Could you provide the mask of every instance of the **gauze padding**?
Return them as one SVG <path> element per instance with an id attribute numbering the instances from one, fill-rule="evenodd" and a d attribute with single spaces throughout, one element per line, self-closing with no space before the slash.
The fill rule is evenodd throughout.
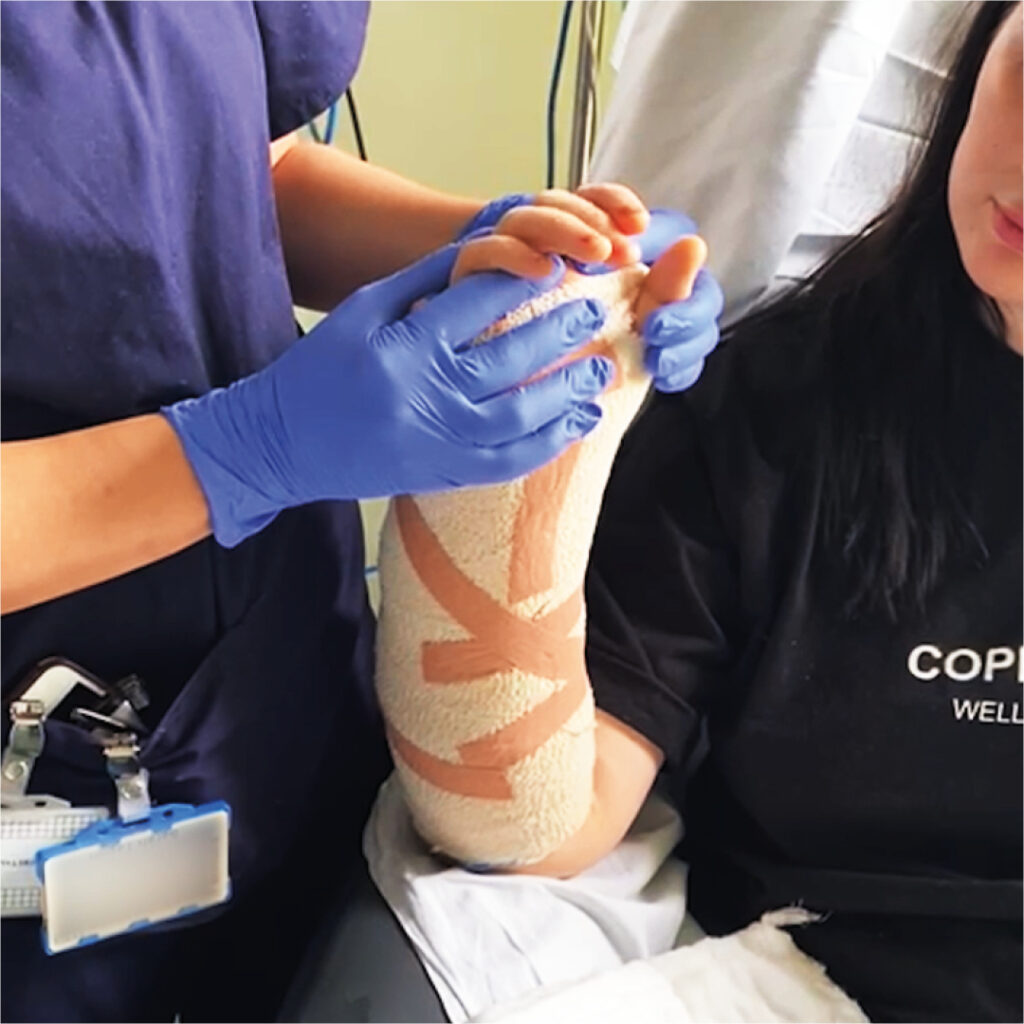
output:
<path id="1" fill-rule="evenodd" d="M 643 401 L 650 379 L 643 367 L 643 341 L 634 333 L 632 307 L 648 269 L 635 266 L 595 277 L 569 273 L 560 286 L 512 312 L 481 337 L 481 342 L 573 298 L 597 297 L 607 309 L 605 326 L 580 354 L 605 354 L 617 364 L 613 381 L 599 400 L 604 415 L 595 429 L 549 465 L 511 483 L 392 500 L 383 526 L 379 558 L 381 597 L 376 682 L 397 770 L 418 832 L 437 849 L 462 862 L 503 867 L 543 860 L 583 825 L 590 808 L 594 759 L 594 708 L 584 661 L 585 616 L 582 587 L 601 499 L 620 439 Z"/>

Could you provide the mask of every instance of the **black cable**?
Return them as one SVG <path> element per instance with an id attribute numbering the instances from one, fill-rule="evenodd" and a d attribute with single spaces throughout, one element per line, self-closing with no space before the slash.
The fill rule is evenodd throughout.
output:
<path id="1" fill-rule="evenodd" d="M 571 15 L 573 0 L 566 0 L 563 9 L 548 95 L 547 112 L 547 159 L 546 188 L 553 188 L 555 173 L 555 126 L 557 103 L 557 98 L 565 52 Z"/>
<path id="2" fill-rule="evenodd" d="M 353 93 L 351 87 L 346 91 L 345 96 L 351 120 L 358 154 L 363 161 L 367 161 L 368 159 L 357 111 Z"/>

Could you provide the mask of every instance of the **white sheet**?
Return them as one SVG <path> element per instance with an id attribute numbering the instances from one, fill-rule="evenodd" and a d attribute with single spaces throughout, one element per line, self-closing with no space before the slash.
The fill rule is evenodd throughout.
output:
<path id="1" fill-rule="evenodd" d="M 573 1020 L 593 1024 L 621 1024 L 627 1020 L 647 1024 L 696 1024 L 700 1022 L 777 1022 L 828 1024 L 867 1021 L 861 1009 L 828 978 L 821 966 L 801 952 L 781 926 L 812 926 L 813 914 L 794 908 L 766 914 L 760 921 L 729 937 L 703 939 L 699 943 L 647 960 L 635 962 L 573 985 L 550 990 L 481 1014 L 474 1020 L 515 1024 L 564 1024 Z"/>
<path id="2" fill-rule="evenodd" d="M 654 956 L 674 947 L 685 916 L 685 866 L 670 855 L 682 833 L 678 814 L 658 797 L 649 799 L 626 839 L 612 855 L 574 879 L 563 880 L 524 876 L 477 875 L 435 860 L 415 833 L 394 776 L 382 788 L 364 835 L 364 849 L 373 879 L 415 946 L 451 1020 L 463 1021 L 493 1006 L 534 992 L 540 987 L 575 981 L 636 959 Z M 701 935 L 691 921 L 683 935 Z"/>
<path id="3" fill-rule="evenodd" d="M 774 911 L 735 935 L 708 939 L 685 911 L 685 866 L 670 855 L 682 833 L 678 814 L 658 797 L 650 797 L 620 848 L 593 868 L 571 880 L 475 874 L 436 861 L 415 833 L 394 776 L 382 788 L 364 835 L 364 848 L 373 879 L 412 942 L 451 1021 L 501 1021 L 511 1024 L 564 1024 L 581 1020 L 591 1024 L 689 1024 L 693 1022 L 861 1022 L 867 1018 L 827 976 L 823 968 L 801 952 L 782 927 L 813 926 L 814 915 L 797 907 Z"/>

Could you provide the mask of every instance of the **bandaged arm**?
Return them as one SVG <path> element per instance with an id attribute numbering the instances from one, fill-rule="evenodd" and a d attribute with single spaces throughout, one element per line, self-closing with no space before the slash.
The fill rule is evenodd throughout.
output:
<path id="1" fill-rule="evenodd" d="M 607 324 L 590 349 L 614 357 L 617 378 L 603 398 L 602 424 L 583 441 L 549 466 L 506 486 L 401 498 L 392 502 L 381 538 L 381 623 L 378 637 L 378 687 L 398 775 L 419 833 L 437 850 L 470 866 L 571 875 L 603 856 L 619 842 L 645 798 L 660 764 L 661 751 L 610 716 L 595 714 L 584 658 L 582 583 L 599 504 L 618 443 L 648 389 L 634 314 L 688 294 L 705 249 L 697 238 L 679 243 L 647 276 L 645 268 L 633 267 L 603 277 L 571 279 L 545 300 L 510 315 L 497 331 L 540 313 L 537 304 L 596 294 L 608 309 Z"/>

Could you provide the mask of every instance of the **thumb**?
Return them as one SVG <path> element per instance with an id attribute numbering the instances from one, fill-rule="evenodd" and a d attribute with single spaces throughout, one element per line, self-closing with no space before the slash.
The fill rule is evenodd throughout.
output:
<path id="1" fill-rule="evenodd" d="M 389 276 L 364 287 L 353 297 L 359 304 L 361 313 L 360 319 L 365 328 L 372 329 L 405 318 L 415 301 L 442 291 L 447 287 L 449 278 L 460 248 L 459 244 L 450 244 Z"/>
<path id="2" fill-rule="evenodd" d="M 698 272 L 706 260 L 707 246 L 698 235 L 690 235 L 678 240 L 657 259 L 644 281 L 635 306 L 636 323 L 642 325 L 652 311 L 664 305 L 689 298 Z"/>

